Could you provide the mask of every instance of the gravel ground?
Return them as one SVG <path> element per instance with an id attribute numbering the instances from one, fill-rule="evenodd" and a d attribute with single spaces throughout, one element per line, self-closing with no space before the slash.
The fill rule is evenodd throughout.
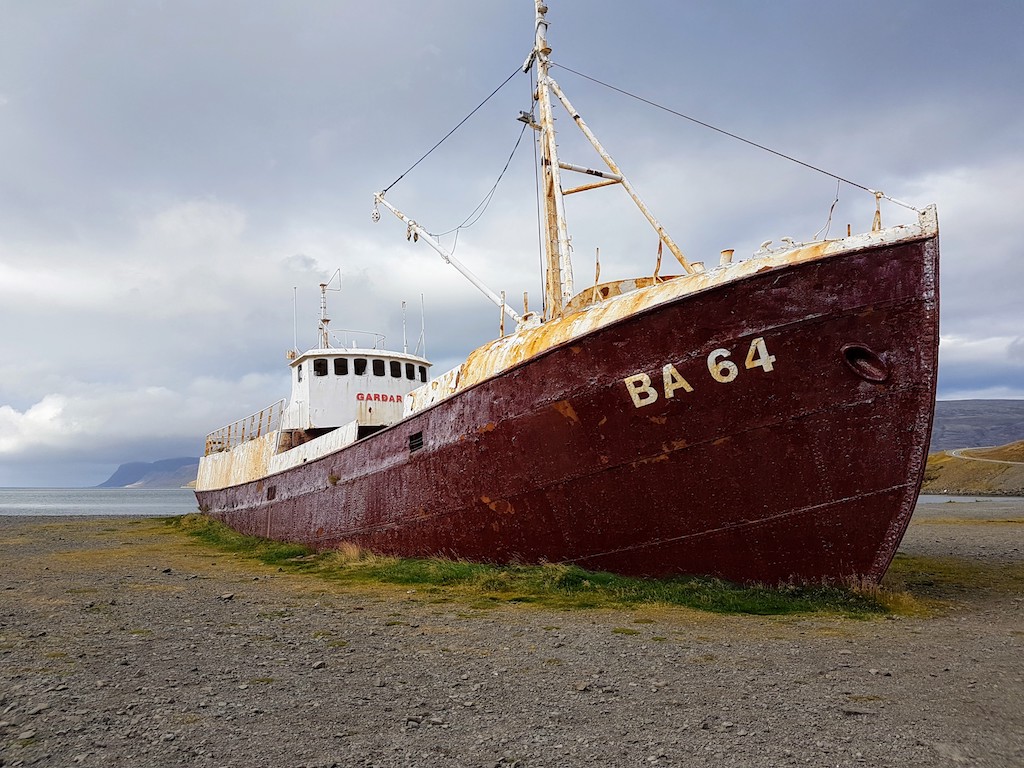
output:
<path id="1" fill-rule="evenodd" d="M 1019 501 L 920 506 L 901 550 L 912 555 L 952 557 L 975 576 L 961 587 L 935 587 L 950 607 L 936 617 L 860 620 L 838 618 L 719 616 L 681 609 L 558 612 L 519 605 L 485 609 L 389 587 L 354 590 L 213 553 L 151 519 L 0 517 L 0 765 L 249 766 L 787 766 L 1024 766 L 1024 691 L 1020 654 L 1024 597 L 1010 588 L 1024 563 L 1024 507 Z"/>

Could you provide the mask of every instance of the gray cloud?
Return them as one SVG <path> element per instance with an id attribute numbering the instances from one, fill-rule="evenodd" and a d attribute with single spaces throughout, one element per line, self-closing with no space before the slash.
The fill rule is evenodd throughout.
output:
<path id="1" fill-rule="evenodd" d="M 403 226 L 389 216 L 370 222 L 371 194 L 393 180 L 522 62 L 532 44 L 532 3 L 309 2 L 27 3 L 0 0 L 0 339 L 0 485 L 100 483 L 119 462 L 197 453 L 208 430 L 286 395 L 285 349 L 312 343 L 320 281 L 343 269 L 343 292 L 330 295 L 334 326 L 378 330 L 400 344 L 402 300 L 418 336 L 420 293 L 426 304 L 428 350 L 441 372 L 497 332 L 497 312 L 424 246 L 405 242 Z M 860 3 L 856 8 L 795 1 L 769 4 L 551 2 L 551 40 L 559 62 L 918 205 L 938 202 L 942 229 L 942 396 L 1024 397 L 1019 289 L 1024 280 L 1013 224 L 1024 170 L 1024 107 L 1017 96 L 1024 56 L 1015 39 L 1024 11 L 1009 3 L 964 11 L 961 3 Z M 808 238 L 824 224 L 835 190 L 834 181 L 630 100 L 561 69 L 554 74 L 686 253 L 706 260 L 726 246 L 748 254 L 765 238 Z M 492 185 L 519 134 L 518 111 L 529 107 L 530 80 L 520 74 L 468 124 L 389 193 L 389 199 L 435 232 L 462 222 Z M 484 218 L 458 236 L 457 252 L 491 287 L 539 304 L 533 150 L 522 145 Z M 590 280 L 595 249 L 601 248 L 603 276 L 652 270 L 656 239 L 617 189 L 568 201 L 579 280 Z M 869 224 L 874 199 L 844 184 L 832 231 Z M 568 159 L 593 167 L 599 163 L 563 117 L 558 138 Z M 887 205 L 886 221 L 906 220 L 907 212 Z M 293 286 L 298 320 L 293 332 Z"/>

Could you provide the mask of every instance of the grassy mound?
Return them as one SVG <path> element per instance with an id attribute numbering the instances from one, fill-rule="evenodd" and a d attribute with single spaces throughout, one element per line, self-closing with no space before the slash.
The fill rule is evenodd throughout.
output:
<path id="1" fill-rule="evenodd" d="M 678 577 L 670 579 L 632 578 L 565 565 L 494 565 L 440 559 L 396 558 L 379 556 L 353 546 L 317 553 L 302 546 L 245 536 L 199 513 L 165 521 L 206 545 L 291 572 L 303 572 L 344 585 L 393 585 L 410 588 L 436 596 L 438 601 L 465 600 L 476 604 L 529 603 L 562 609 L 618 608 L 648 605 L 682 606 L 709 612 L 766 615 L 799 614 L 829 614 L 860 618 L 881 615 L 891 609 L 886 595 L 879 591 L 868 593 L 841 587 L 740 585 L 708 577 Z"/>

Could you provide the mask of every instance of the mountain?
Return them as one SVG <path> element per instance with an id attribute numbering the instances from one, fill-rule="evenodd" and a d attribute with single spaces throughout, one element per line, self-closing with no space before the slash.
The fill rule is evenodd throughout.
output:
<path id="1" fill-rule="evenodd" d="M 954 400 L 936 402 L 935 417 L 930 447 L 931 453 L 950 449 L 995 446 L 1004 445 L 1024 439 L 1024 400 Z"/>
<path id="2" fill-rule="evenodd" d="M 180 488 L 195 482 L 198 471 L 198 458 L 182 457 L 149 462 L 132 462 L 123 464 L 105 481 L 95 487 L 102 488 Z"/>

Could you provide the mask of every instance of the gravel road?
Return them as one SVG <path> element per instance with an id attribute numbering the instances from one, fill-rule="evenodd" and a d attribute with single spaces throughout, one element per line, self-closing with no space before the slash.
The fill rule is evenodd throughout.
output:
<path id="1" fill-rule="evenodd" d="M 211 552 L 153 519 L 0 517 L 0 766 L 521 766 L 960 766 L 1024 766 L 1024 692 L 1020 651 L 1024 628 L 1020 573 L 1024 565 L 1024 508 L 1019 501 L 920 506 L 901 551 L 958 564 L 973 576 L 962 585 L 937 582 L 931 595 L 949 604 L 938 616 L 861 620 L 827 617 L 718 616 L 677 608 L 562 612 L 521 605 L 486 609 L 397 588 L 349 589 Z"/>

